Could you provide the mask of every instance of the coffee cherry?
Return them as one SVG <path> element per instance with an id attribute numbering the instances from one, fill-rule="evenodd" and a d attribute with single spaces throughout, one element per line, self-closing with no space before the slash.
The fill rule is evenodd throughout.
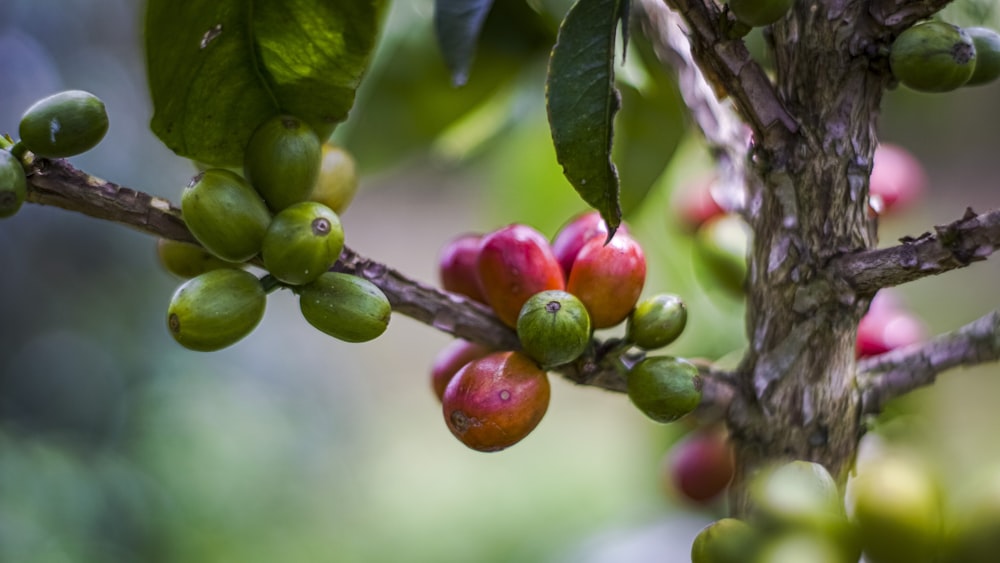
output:
<path id="1" fill-rule="evenodd" d="M 665 467 L 670 490 L 678 492 L 684 499 L 698 505 L 708 505 L 717 498 L 726 490 L 734 472 L 734 460 L 732 450 L 723 432 L 711 429 L 700 429 L 693 432 L 672 447 L 665 459 Z"/>
<path id="2" fill-rule="evenodd" d="M 637 302 L 645 282 L 646 270 L 645 256 L 639 243 L 626 234 L 616 234 L 614 238 L 606 244 L 601 238 L 593 238 L 582 247 L 574 263 L 566 287 L 567 291 L 577 296 L 585 305 L 590 315 L 593 328 L 600 329 L 614 326 L 625 320 Z"/>
<path id="3" fill-rule="evenodd" d="M 691 551 L 691 563 L 747 563 L 751 555 L 756 551 L 759 540 L 757 531 L 744 521 L 733 518 L 723 518 L 702 529 L 695 538 Z"/>
<path id="4" fill-rule="evenodd" d="M 701 391 L 702 383 L 696 366 L 684 360 L 665 356 L 646 358 L 634 365 L 627 373 L 627 392 L 634 405 L 642 412 L 654 421 L 665 423 L 674 421 L 695 409 L 701 401 Z"/>
<path id="5" fill-rule="evenodd" d="M 599 238 L 603 241 L 607 238 L 607 226 L 599 212 L 591 211 L 577 215 L 568 222 L 557 232 L 552 242 L 552 250 L 563 271 L 564 278 L 568 280 L 569 275 L 577 256 L 584 245 L 592 239 Z M 627 227 L 622 223 L 615 233 L 627 234 Z"/>
<path id="6" fill-rule="evenodd" d="M 308 199 L 318 178 L 322 155 L 322 144 L 318 137 L 306 123 L 295 117 L 287 115 L 276 115 L 263 122 L 251 136 L 244 155 L 244 175 L 272 210 L 278 212 L 291 205 Z"/>
<path id="7" fill-rule="evenodd" d="M 432 387 L 439 400 L 443 399 L 444 392 L 449 382 L 460 369 L 473 360 L 481 358 L 489 354 L 492 350 L 479 344 L 462 339 L 455 339 L 439 351 L 435 358 L 431 371 L 431 377 Z"/>
<path id="8" fill-rule="evenodd" d="M 325 333 L 342 341 L 355 343 L 369 341 L 383 334 L 387 328 L 391 315 L 391 305 L 384 293 L 372 283 L 362 278 L 344 273 L 334 272 L 325 272 L 314 281 L 298 289 L 300 309 L 303 316 L 312 326 Z"/>
<path id="9" fill-rule="evenodd" d="M 1000 33 L 992 29 L 981 27 L 971 27 L 964 30 L 971 38 L 975 47 L 976 55 L 975 67 L 972 75 L 964 86 L 982 85 L 995 81 L 1000 75 Z"/>
<path id="10" fill-rule="evenodd" d="M 545 237 L 536 230 L 526 225 L 514 224 L 497 230 L 482 237 L 477 258 L 477 274 L 483 294 L 499 319 L 508 326 L 514 328 L 523 305 L 533 295 L 544 290 L 565 288 L 562 272 Z"/>
<path id="11" fill-rule="evenodd" d="M 869 188 L 870 206 L 879 216 L 906 207 L 919 200 L 927 188 L 928 179 L 921 162 L 904 148 L 890 143 L 881 143 L 875 150 Z"/>
<path id="12" fill-rule="evenodd" d="M 22 116 L 19 126 L 20 143 L 38 156 L 50 158 L 62 158 L 77 155 L 94 147 L 102 140 L 109 127 L 108 117 L 103 102 L 96 96 L 88 92 L 77 90 L 68 90 L 47 97 L 36 102 Z"/>
<path id="13" fill-rule="evenodd" d="M 819 534 L 814 534 L 802 532 L 793 532 L 770 537 L 763 541 L 759 552 L 751 561 L 757 563 L 856 563 L 858 558 L 851 559 L 844 556 L 836 542 L 832 538 Z"/>
<path id="14" fill-rule="evenodd" d="M 25 201 L 27 190 L 26 176 L 23 168 L 18 159 L 6 150 L 0 149 L 0 218 L 10 217 L 17 212 Z"/>
<path id="15" fill-rule="evenodd" d="M 936 561 L 936 551 L 941 541 L 941 500 L 938 486 L 928 469 L 917 460 L 894 454 L 885 454 L 860 466 L 850 488 L 853 498 L 853 510 L 852 517 L 856 524 L 867 561 L 871 563 L 918 563 Z"/>
<path id="16" fill-rule="evenodd" d="M 441 251 L 439 258 L 439 274 L 442 286 L 445 290 L 463 295 L 481 303 L 487 303 L 479 283 L 477 269 L 477 262 L 482 235 L 469 233 L 458 236 L 448 241 Z"/>
<path id="17" fill-rule="evenodd" d="M 359 185 L 356 162 L 350 153 L 343 148 L 332 143 L 327 142 L 322 145 L 320 167 L 318 177 L 308 199 L 325 205 L 339 215 L 343 213 L 352 201 L 357 191 Z"/>
<path id="18" fill-rule="evenodd" d="M 693 247 L 696 256 L 711 274 L 714 282 L 734 295 L 743 296 L 745 279 L 747 274 L 747 257 L 750 241 L 750 228 L 738 215 L 729 214 L 716 217 L 703 224 L 696 233 Z"/>
<path id="19" fill-rule="evenodd" d="M 326 271 L 337 261 L 344 246 L 344 234 L 340 220 L 336 213 L 320 203 L 310 202 L 300 202 L 287 207 L 276 215 L 268 227 L 262 242 L 261 255 L 266 269 L 276 278 L 287 284 L 300 285 L 313 281 Z"/>
<path id="20" fill-rule="evenodd" d="M 212 270 L 227 268 L 240 268 L 239 264 L 222 260 L 198 245 L 163 238 L 157 240 L 157 255 L 162 266 L 170 273 L 185 279 L 191 278 Z"/>
<path id="21" fill-rule="evenodd" d="M 214 351 L 233 344 L 252 332 L 263 316 L 266 302 L 266 294 L 259 280 L 248 271 L 233 269 L 221 269 L 207 272 L 189 280 L 179 287 L 172 297 L 168 310 L 167 321 L 171 335 L 184 347 L 199 351 Z"/>
<path id="22" fill-rule="evenodd" d="M 726 213 L 712 194 L 712 187 L 716 180 L 715 175 L 711 175 L 678 189 L 673 195 L 670 207 L 670 215 L 669 220 L 679 224 L 682 230 L 687 233 L 694 233 L 702 224 L 715 217 Z"/>
<path id="23" fill-rule="evenodd" d="M 469 363 L 458 372 L 447 386 L 442 401 L 445 421 L 454 436 L 472 449 L 485 452 L 499 451 L 519 442 L 535 428 L 546 412 L 550 397 L 550 387 L 547 374 L 522 352 L 494 352 Z"/>
<path id="24" fill-rule="evenodd" d="M 961 28 L 941 21 L 931 20 L 913 26 L 902 32 L 891 45 L 889 61 L 893 75 L 903 84 L 915 90 L 927 92 L 943 92 L 953 90 L 965 84 L 972 77 L 976 64 L 976 49 L 971 37 Z"/>
<path id="25" fill-rule="evenodd" d="M 674 341 L 685 329 L 687 317 L 686 306 L 679 296 L 671 294 L 659 294 L 640 301 L 629 315 L 627 325 L 626 338 L 637 346 L 646 350 L 652 350 L 664 347 Z"/>
<path id="26" fill-rule="evenodd" d="M 760 27 L 772 24 L 784 16 L 789 11 L 795 0 L 728 0 L 730 10 L 739 21 L 753 27 Z"/>
<path id="27" fill-rule="evenodd" d="M 233 172 L 222 169 L 210 169 L 194 177 L 181 196 L 181 207 L 184 219 L 193 236 L 208 250 L 220 258 L 233 262 L 243 262 L 253 257 L 260 251 L 264 235 L 272 218 L 270 211 L 253 188 L 242 178 Z"/>
<path id="28" fill-rule="evenodd" d="M 899 304 L 893 301 L 894 295 L 884 290 L 873 299 L 868 311 L 862 318 L 859 324 L 856 340 L 856 353 L 859 358 L 877 355 L 902 347 L 920 342 L 926 339 L 927 330 L 923 322 Z"/>
<path id="29" fill-rule="evenodd" d="M 519 339 L 525 353 L 540 364 L 542 368 L 547 369 L 573 361 L 582 355 L 590 341 L 591 331 L 589 315 L 583 303 L 573 295 L 561 290 L 548 290 L 537 293 L 526 301 L 518 317 L 516 328 Z"/>

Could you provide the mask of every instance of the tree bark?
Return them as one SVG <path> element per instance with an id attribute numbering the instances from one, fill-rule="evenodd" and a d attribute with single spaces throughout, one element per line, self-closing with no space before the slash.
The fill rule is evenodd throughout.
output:
<path id="1" fill-rule="evenodd" d="M 875 246 L 875 226 L 868 216 L 868 179 L 877 142 L 875 128 L 879 105 L 888 75 L 869 59 L 878 29 L 866 12 L 868 2 L 848 2 L 796 2 L 788 16 L 774 25 L 769 35 L 775 52 L 778 96 L 798 125 L 796 132 L 781 136 L 773 135 L 751 147 L 746 216 L 753 230 L 747 289 L 747 328 L 750 346 L 739 370 L 742 387 L 729 412 L 728 421 L 736 453 L 737 472 L 731 494 L 732 512 L 743 516 L 749 507 L 745 484 L 754 472 L 769 464 L 798 458 L 824 464 L 843 486 L 854 460 L 860 435 L 864 432 L 856 383 L 855 343 L 857 327 L 871 296 L 857 295 L 848 283 L 827 273 L 827 262 L 841 254 Z"/>

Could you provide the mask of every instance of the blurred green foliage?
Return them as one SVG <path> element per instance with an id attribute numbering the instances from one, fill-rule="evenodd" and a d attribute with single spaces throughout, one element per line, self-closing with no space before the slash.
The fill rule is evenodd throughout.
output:
<path id="1" fill-rule="evenodd" d="M 331 340 L 305 324 L 291 295 L 272 295 L 262 326 L 245 341 L 219 353 L 201 354 L 180 349 L 167 334 L 164 317 L 170 294 L 179 283 L 157 266 L 152 238 L 57 209 L 29 205 L 0 225 L 0 339 L 0 562 L 226 561 L 409 562 L 603 561 L 682 560 L 701 516 L 680 515 L 661 496 L 657 460 L 685 427 L 650 424 L 624 397 L 554 380 L 552 406 L 534 434 L 507 452 L 487 455 L 468 451 L 448 434 L 429 384 L 429 365 L 447 336 L 398 315 L 385 335 L 372 343 L 352 346 Z M 395 2 L 358 102 L 333 138 L 351 148 L 365 172 L 360 193 L 343 218 L 348 245 L 425 282 L 436 282 L 435 253 L 456 233 L 523 221 L 550 235 L 583 206 L 556 162 L 543 106 L 545 59 L 567 0 L 496 3 L 516 12 L 492 14 L 467 86 L 453 90 L 431 37 L 431 1 Z M 72 162 L 89 172 L 176 201 L 194 168 L 168 151 L 148 130 L 151 110 L 142 67 L 139 3 L 123 0 L 6 0 L 0 20 L 0 133 L 15 130 L 19 115 L 34 99 L 68 87 L 90 90 L 106 101 L 112 126 L 103 144 Z M 994 184 L 1000 114 L 988 111 L 998 90 L 993 86 L 936 97 L 899 90 L 888 93 L 880 126 L 883 136 L 912 150 L 928 166 L 933 191 L 923 209 L 882 221 L 883 244 L 960 216 L 965 205 L 996 207 Z M 672 194 L 712 170 L 709 157 L 697 137 L 679 127 L 665 132 L 678 151 L 660 174 L 638 145 L 621 160 L 651 180 L 648 195 L 633 204 L 626 221 L 648 254 L 647 294 L 670 291 L 689 304 L 689 327 L 667 353 L 716 359 L 744 347 L 743 304 L 696 276 L 691 242 L 670 206 Z M 943 453 L 954 476 L 1000 451 L 987 432 L 995 423 L 996 367 L 953 376 L 899 404 L 889 416 L 921 420 L 892 435 Z M 994 285 L 1000 269 L 993 261 L 901 289 L 904 299 L 937 332 L 953 328 L 1000 304 Z M 638 68 L 621 70 L 627 103 L 638 94 L 670 86 Z M 652 536 L 598 532 L 639 528 L 669 518 Z M 666 119 L 677 119 L 676 107 L 659 105 Z M 603 541 L 632 549 L 602 550 Z"/>

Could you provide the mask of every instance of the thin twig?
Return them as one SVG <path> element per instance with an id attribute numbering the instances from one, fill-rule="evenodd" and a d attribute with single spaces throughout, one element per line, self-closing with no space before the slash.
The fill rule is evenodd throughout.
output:
<path id="1" fill-rule="evenodd" d="M 909 237 L 902 239 L 902 244 L 892 247 L 847 254 L 834 259 L 829 266 L 833 276 L 847 281 L 858 293 L 872 295 L 879 289 L 898 285 L 932 275 L 967 266 L 973 262 L 984 260 L 1000 246 L 1000 209 L 978 215 L 969 208 L 962 218 L 949 224 L 934 227 L 934 233 L 925 233 L 915 238 Z"/>
<path id="2" fill-rule="evenodd" d="M 933 384 L 937 375 L 949 369 L 961 366 L 971 366 L 1000 359 L 1000 311 L 994 311 L 954 331 L 940 335 L 925 343 L 899 349 L 871 358 L 860 361 L 858 367 L 863 414 L 871 415 L 878 414 L 889 400 L 899 397 L 915 389 Z"/>

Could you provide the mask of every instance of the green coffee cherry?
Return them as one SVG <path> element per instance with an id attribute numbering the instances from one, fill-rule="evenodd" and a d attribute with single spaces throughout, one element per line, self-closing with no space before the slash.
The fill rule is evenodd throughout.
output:
<path id="1" fill-rule="evenodd" d="M 287 284 L 300 285 L 313 281 L 326 271 L 337 261 L 344 246 L 344 234 L 338 215 L 322 204 L 311 202 L 301 202 L 288 207 L 276 215 L 268 228 L 264 237 L 261 252 L 264 265 L 273 276 Z"/>
<path id="2" fill-rule="evenodd" d="M 691 563 L 747 563 L 754 552 L 759 541 L 757 532 L 744 521 L 733 518 L 723 518 L 702 529 L 696 537 L 692 545 L 691 554 Z"/>
<path id="3" fill-rule="evenodd" d="M 831 538 L 820 534 L 812 534 L 801 532 L 794 532 L 770 537 L 763 543 L 757 556 L 750 561 L 755 563 L 854 563 L 858 561 L 857 557 L 850 559 L 845 558 L 835 541 Z"/>
<path id="4" fill-rule="evenodd" d="M 906 30 L 898 36 L 891 46 L 889 63 L 894 76 L 903 84 L 915 90 L 927 92 L 943 92 L 953 90 L 965 84 L 972 76 L 977 63 L 976 49 L 971 37 L 959 27 L 941 21 L 933 20 L 918 24 Z"/>
<path id="5" fill-rule="evenodd" d="M 109 125 L 108 117 L 103 102 L 91 93 L 78 90 L 70 90 L 55 94 L 38 101 L 29 108 L 22 117 L 19 127 L 20 142 L 36 155 L 49 158 L 62 158 L 76 155 L 86 151 L 98 144 L 107 132 Z"/>
<path id="6" fill-rule="evenodd" d="M 528 299 L 523 306 L 517 320 L 517 333 L 525 353 L 546 369 L 573 361 L 583 354 L 590 340 L 591 330 L 590 318 L 583 303 L 572 294 L 559 290 L 546 290 L 538 293 Z"/>
<path id="7" fill-rule="evenodd" d="M 190 243 L 160 238 L 157 242 L 157 255 L 161 264 L 168 272 L 182 278 L 189 279 L 209 271 L 226 268 L 240 268 L 239 264 L 225 261 L 217 257 L 202 247 Z"/>
<path id="8" fill-rule="evenodd" d="M 272 219 L 271 213 L 256 191 L 242 178 L 227 169 L 210 169 L 194 177 L 182 194 L 181 205 L 184 220 L 194 236 L 203 246 L 218 257 L 231 262 L 242 262 L 250 259 L 260 252 L 264 235 Z"/>
<path id="9" fill-rule="evenodd" d="M 648 357 L 634 365 L 627 374 L 627 393 L 636 407 L 650 418 L 660 423 L 669 423 L 687 414 L 696 408 L 700 402 L 702 382 L 696 366 L 682 359 L 664 356 Z"/>
<path id="10" fill-rule="evenodd" d="M 359 184 L 356 162 L 351 154 L 343 148 L 328 142 L 323 145 L 320 169 L 317 181 L 309 196 L 309 200 L 324 204 L 338 214 L 342 214 L 352 201 L 357 191 Z"/>
<path id="11" fill-rule="evenodd" d="M 293 204 L 307 200 L 317 180 L 322 156 L 320 139 L 304 121 L 290 115 L 277 115 L 263 122 L 252 135 L 244 154 L 244 173 L 246 178 L 260 194 L 271 209 L 278 212 Z"/>
<path id="12" fill-rule="evenodd" d="M 659 294 L 640 301 L 629 316 L 627 322 L 627 339 L 637 346 L 646 350 L 652 350 L 664 347 L 674 341 L 684 330 L 687 318 L 686 306 L 679 296 L 671 294 Z"/>
<path id="13" fill-rule="evenodd" d="M 258 324 L 263 317 L 266 301 L 266 294 L 259 280 L 252 274 L 243 270 L 221 269 L 207 272 L 189 280 L 179 287 L 172 297 L 168 310 L 167 321 L 171 335 L 184 347 L 199 351 L 214 351 L 233 344 L 249 334 Z"/>
<path id="14" fill-rule="evenodd" d="M 761 27 L 774 23 L 788 12 L 795 0 L 728 0 L 730 10 L 739 21 L 753 27 Z"/>
<path id="15" fill-rule="evenodd" d="M 6 150 L 0 149 L 0 218 L 10 217 L 18 211 L 26 199 L 26 178 L 24 170 L 19 160 Z"/>
<path id="16" fill-rule="evenodd" d="M 986 84 L 995 81 L 1000 75 L 1000 33 L 992 29 L 981 27 L 965 28 L 965 32 L 971 37 L 976 50 L 976 61 L 974 70 L 971 77 L 963 86 L 970 86 Z"/>
<path id="17" fill-rule="evenodd" d="M 387 298 L 377 286 L 362 278 L 339 272 L 325 272 L 313 282 L 299 289 L 299 303 L 303 317 L 315 328 L 335 338 L 348 342 L 365 342 L 378 337 L 386 330 L 391 314 L 391 306 Z"/>

